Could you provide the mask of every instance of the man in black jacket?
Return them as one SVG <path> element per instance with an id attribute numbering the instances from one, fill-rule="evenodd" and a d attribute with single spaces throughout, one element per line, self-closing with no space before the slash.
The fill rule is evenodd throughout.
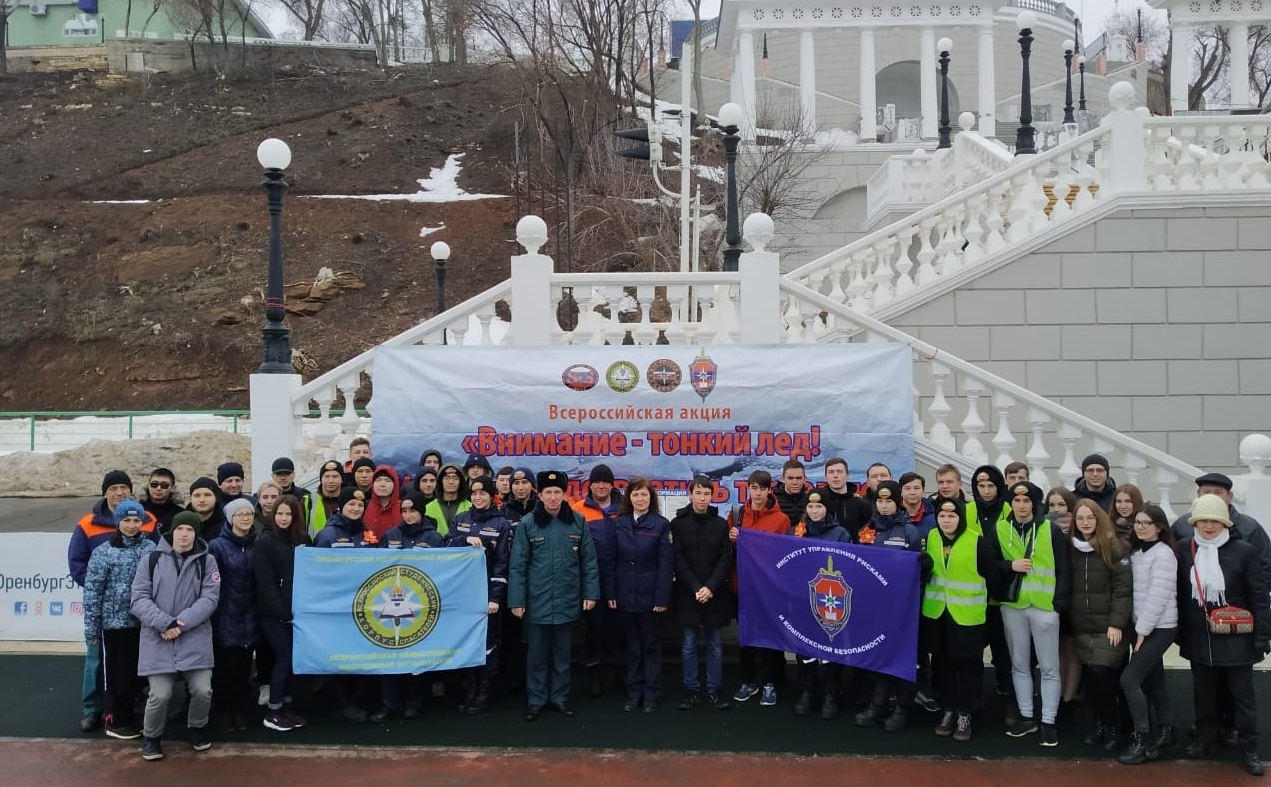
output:
<path id="1" fill-rule="evenodd" d="M 821 492 L 823 501 L 830 513 L 855 541 L 860 529 L 870 521 L 872 513 L 869 503 L 857 495 L 858 490 L 856 485 L 848 480 L 849 476 L 848 464 L 845 459 L 836 456 L 829 459 L 825 466 L 826 485 L 817 490 Z"/>
<path id="2" fill-rule="evenodd" d="M 805 466 L 797 460 L 791 459 L 784 463 L 782 469 L 781 481 L 774 491 L 778 506 L 792 523 L 797 523 L 802 518 L 808 495 L 812 488 L 807 481 Z"/>

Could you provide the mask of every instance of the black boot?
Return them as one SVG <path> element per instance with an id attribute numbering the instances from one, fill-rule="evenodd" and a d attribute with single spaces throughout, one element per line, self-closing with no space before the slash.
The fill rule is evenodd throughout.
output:
<path id="1" fill-rule="evenodd" d="M 597 664 L 593 664 L 586 667 L 588 686 L 588 696 L 594 698 L 602 696 L 603 692 L 603 688 L 601 676 L 601 665 Z"/>
<path id="2" fill-rule="evenodd" d="M 828 721 L 836 719 L 839 714 L 839 709 L 836 697 L 834 693 L 830 692 L 823 696 L 820 715 L 822 719 Z"/>
<path id="3" fill-rule="evenodd" d="M 1148 760 L 1146 743 L 1148 736 L 1147 731 L 1137 731 L 1130 736 L 1128 745 L 1117 758 L 1118 762 L 1129 765 L 1142 764 Z"/>
<path id="4" fill-rule="evenodd" d="M 1107 733 L 1102 722 L 1096 722 L 1094 728 L 1083 737 L 1083 744 L 1090 745 L 1102 746 L 1106 738 Z"/>
<path id="5" fill-rule="evenodd" d="M 813 700 L 812 691 L 804 689 L 801 693 L 794 706 L 794 713 L 798 716 L 806 716 L 810 714 Z"/>
<path id="6" fill-rule="evenodd" d="M 473 675 L 469 674 L 463 678 L 463 697 L 458 706 L 459 713 L 468 713 L 475 700 L 476 690 L 476 679 Z"/>
<path id="7" fill-rule="evenodd" d="M 907 728 L 907 712 L 903 706 L 898 705 L 886 719 L 883 726 L 885 731 L 891 733 L 901 732 Z"/>
<path id="8" fill-rule="evenodd" d="M 1241 763 L 1248 774 L 1258 776 L 1262 776 L 1264 772 L 1264 767 L 1259 755 L 1256 751 L 1245 751 L 1241 753 Z"/>
<path id="9" fill-rule="evenodd" d="M 466 713 L 472 715 L 482 713 L 488 707 L 490 681 L 487 675 L 483 674 L 477 678 L 476 683 L 475 692 L 467 708 Z"/>
<path id="10" fill-rule="evenodd" d="M 1156 736 L 1147 747 L 1149 759 L 1154 759 L 1163 753 L 1170 751 L 1175 748 L 1177 744 L 1174 729 L 1172 725 L 1162 725 L 1159 729 Z"/>

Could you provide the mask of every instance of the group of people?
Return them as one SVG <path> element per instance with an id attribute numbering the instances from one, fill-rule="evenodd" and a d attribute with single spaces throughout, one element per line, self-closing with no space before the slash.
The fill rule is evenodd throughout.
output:
<path id="1" fill-rule="evenodd" d="M 685 508 L 661 512 L 656 487 L 643 477 L 619 482 L 606 464 L 595 465 L 576 499 L 565 472 L 505 466 L 496 472 L 481 454 L 454 464 L 427 450 L 410 477 L 372 459 L 368 440 L 352 443 L 348 461 L 323 463 L 313 492 L 297 486 L 291 459 L 277 459 L 269 482 L 245 496 L 242 465 L 231 462 L 189 485 L 188 505 L 176 503 L 174 474 L 153 470 L 139 501 L 122 470 L 105 475 L 101 499 L 71 535 L 70 572 L 84 588 L 86 654 L 82 727 L 126 740 L 144 736 L 143 757 L 158 760 L 173 683 L 181 675 L 189 693 L 187 720 L 194 749 L 210 747 L 209 719 L 228 731 L 248 725 L 254 667 L 266 728 L 289 732 L 307 723 L 291 706 L 291 589 L 295 548 L 477 548 L 485 552 L 488 583 L 486 664 L 449 677 L 461 712 L 481 714 L 497 696 L 524 689 L 527 721 L 549 710 L 571 717 L 571 663 L 581 662 L 589 695 L 598 696 L 609 686 L 625 692 L 624 711 L 653 713 L 663 698 L 661 632 L 672 625 L 680 634 L 682 711 L 750 701 L 772 707 L 786 684 L 786 653 L 745 646 L 740 649 L 741 685 L 730 696 L 723 688 L 723 632 L 737 615 L 736 543 L 740 529 L 914 552 L 923 571 L 916 683 L 798 656 L 793 713 L 835 719 L 845 698 L 857 701 L 856 725 L 906 730 L 915 704 L 939 715 L 934 734 L 970 741 L 973 716 L 982 709 L 983 651 L 991 652 L 998 694 L 1011 698 L 1007 735 L 1038 734 L 1042 746 L 1057 746 L 1056 716 L 1083 691 L 1092 716 L 1085 742 L 1116 752 L 1127 765 L 1152 760 L 1176 744 L 1162 655 L 1176 641 L 1191 666 L 1197 724 L 1185 754 L 1205 757 L 1221 739 L 1238 745 L 1245 770 L 1261 775 L 1251 668 L 1271 647 L 1271 542 L 1259 524 L 1231 505 L 1231 480 L 1216 472 L 1199 477 L 1191 512 L 1172 523 L 1132 485 L 1116 486 L 1101 455 L 1087 456 L 1076 488 L 1042 491 L 1021 463 L 976 468 L 966 497 L 957 467 L 939 467 L 931 496 L 921 475 L 872 464 L 858 488 L 841 457 L 824 463 L 825 484 L 813 486 L 799 461 L 786 462 L 776 483 L 765 469 L 750 473 L 743 503 L 723 511 L 711 503 L 717 484 L 707 477 L 692 479 Z M 341 715 L 352 722 L 418 716 L 424 700 L 442 690 L 434 676 L 329 677 L 322 681 Z M 144 712 L 138 720 L 139 676 L 149 679 Z M 571 645 L 576 626 L 582 630 L 583 650 L 576 660 Z"/>

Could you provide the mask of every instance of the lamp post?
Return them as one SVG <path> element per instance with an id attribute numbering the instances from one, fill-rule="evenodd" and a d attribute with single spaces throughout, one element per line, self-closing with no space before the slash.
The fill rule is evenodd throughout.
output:
<path id="1" fill-rule="evenodd" d="M 447 243 L 439 241 L 432 244 L 430 252 L 434 262 L 436 277 L 436 313 L 441 314 L 446 310 L 445 281 L 447 262 L 451 253 L 451 249 Z"/>
<path id="2" fill-rule="evenodd" d="M 737 151 L 740 140 L 739 130 L 744 118 L 743 110 L 737 103 L 728 102 L 720 108 L 718 117 L 724 136 L 726 163 L 726 244 L 723 254 L 723 271 L 737 271 L 742 248 L 741 244 L 742 238 L 740 230 L 737 181 L 736 174 Z"/>
<path id="3" fill-rule="evenodd" d="M 951 147 L 951 133 L 949 107 L 948 80 L 948 74 L 952 44 L 951 38 L 943 37 L 937 42 L 941 79 L 941 93 L 940 124 L 938 130 L 938 149 L 946 149 Z"/>
<path id="4" fill-rule="evenodd" d="M 1063 121 L 1063 125 L 1075 125 L 1076 121 L 1073 112 L 1072 71 L 1072 63 L 1074 55 L 1075 43 L 1072 39 L 1063 41 L 1065 68 L 1065 101 Z"/>
<path id="5" fill-rule="evenodd" d="M 1036 154 L 1035 130 L 1032 124 L 1031 92 L 1029 68 L 1029 61 L 1033 39 L 1032 29 L 1037 22 L 1037 15 L 1028 9 L 1018 13 L 1016 23 L 1020 34 L 1019 39 L 1022 63 L 1022 80 L 1019 122 L 1017 130 L 1015 155 Z"/>
<path id="6" fill-rule="evenodd" d="M 1084 79 L 1086 67 L 1086 58 L 1083 54 L 1078 57 L 1079 83 L 1079 93 L 1078 110 L 1083 112 L 1087 111 L 1086 100 L 1085 84 Z"/>
<path id="7" fill-rule="evenodd" d="M 291 150 L 281 139 L 271 138 L 262 142 L 257 149 L 257 161 L 265 169 L 263 186 L 266 192 L 270 223 L 268 278 L 265 302 L 266 324 L 262 331 L 262 363 L 257 371 L 262 374 L 294 374 L 288 329 L 284 322 L 285 314 L 281 233 L 282 196 L 287 188 L 284 171 L 291 163 Z"/>

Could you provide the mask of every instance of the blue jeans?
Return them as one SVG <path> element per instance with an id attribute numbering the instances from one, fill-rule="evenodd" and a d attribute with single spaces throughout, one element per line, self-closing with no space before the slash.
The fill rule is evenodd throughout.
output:
<path id="1" fill-rule="evenodd" d="M 269 700 L 268 705 L 270 709 L 277 710 L 283 707 L 284 701 L 289 694 L 289 684 L 291 677 L 293 634 L 292 625 L 272 618 L 262 617 L 260 621 L 261 629 L 275 656 L 269 676 Z"/>
<path id="2" fill-rule="evenodd" d="M 85 659 L 82 680 L 82 715 L 98 714 L 102 712 L 104 704 L 102 646 L 100 639 L 96 644 L 89 644 L 86 649 Z"/>
<path id="3" fill-rule="evenodd" d="M 701 690 L 698 667 L 697 646 L 699 626 L 682 628 L 681 651 L 684 689 L 693 693 Z M 722 628 L 701 627 L 705 632 L 706 656 L 706 691 L 717 692 L 722 684 Z"/>

